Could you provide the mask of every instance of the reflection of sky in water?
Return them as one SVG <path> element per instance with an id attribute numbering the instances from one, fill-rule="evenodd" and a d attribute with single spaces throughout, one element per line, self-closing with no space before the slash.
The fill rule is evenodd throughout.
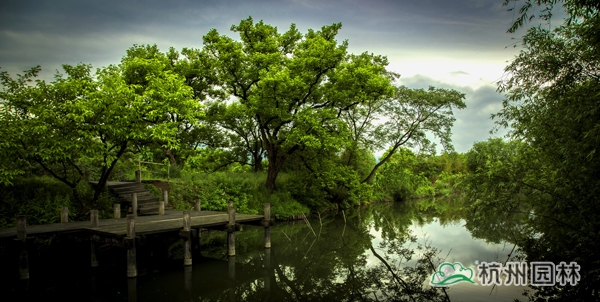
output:
<path id="1" fill-rule="evenodd" d="M 451 223 L 441 226 L 438 219 L 434 219 L 431 223 L 419 226 L 415 222 L 410 228 L 413 234 L 417 236 L 417 243 L 412 243 L 411 247 L 416 248 L 417 244 L 427 244 L 438 249 L 440 258 L 445 258 L 445 262 L 461 262 L 465 267 L 472 268 L 475 275 L 479 272 L 476 267 L 475 261 L 496 262 L 504 263 L 513 248 L 513 244 L 488 244 L 484 240 L 475 238 L 464 228 L 465 221 L 461 220 L 456 223 Z M 448 293 L 452 301 L 514 301 L 514 299 L 522 299 L 522 291 L 528 287 L 518 286 L 499 286 L 493 287 L 461 283 L 449 287 Z M 380 232 L 371 228 L 370 232 L 374 237 L 373 246 L 379 253 L 384 251 L 377 248 L 382 240 Z M 366 251 L 367 257 L 367 265 L 374 265 L 379 264 L 379 260 L 373 256 L 370 251 Z M 405 264 L 413 267 L 418 256 L 416 253 L 412 260 Z M 472 280 L 479 283 L 475 276 Z"/>

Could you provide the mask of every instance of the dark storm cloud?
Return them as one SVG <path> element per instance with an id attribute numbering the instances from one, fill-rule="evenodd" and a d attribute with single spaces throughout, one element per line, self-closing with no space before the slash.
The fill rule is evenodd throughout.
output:
<path id="1" fill-rule="evenodd" d="M 458 49 L 494 48 L 493 37 L 502 36 L 510 21 L 498 1 L 485 2 L 468 0 L 458 1 L 305 1 L 299 0 L 269 1 L 84 1 L 4 0 L 0 6 L 0 66 L 29 64 L 57 65 L 66 61 L 100 63 L 112 62 L 116 63 L 126 48 L 135 43 L 153 43 L 177 46 L 201 47 L 203 35 L 211 28 L 216 28 L 222 33 L 229 34 L 228 30 L 231 25 L 250 15 L 256 20 L 262 20 L 283 30 L 287 29 L 291 23 L 296 23 L 300 29 L 319 28 L 323 25 L 341 21 L 344 25 L 339 39 L 350 39 L 351 47 L 359 51 L 369 51 L 383 54 L 387 51 L 411 49 L 450 51 Z"/>
<path id="2" fill-rule="evenodd" d="M 403 0 L 376 0 L 368 1 L 354 0 L 334 1 L 312 0 L 209 1 L 205 0 L 149 1 L 108 1 L 73 0 L 59 1 L 27 0 L 2 0 L 0 4 L 0 67 L 12 75 L 39 64 L 43 70 L 42 77 L 48 79 L 63 64 L 89 63 L 96 67 L 119 63 L 126 50 L 134 44 L 157 44 L 163 52 L 172 46 L 178 49 L 185 47 L 202 48 L 202 38 L 211 28 L 215 28 L 222 34 L 238 37 L 229 31 L 230 26 L 249 16 L 276 26 L 281 31 L 287 30 L 292 22 L 302 31 L 342 21 L 343 26 L 337 41 L 348 39 L 351 52 L 370 52 L 388 56 L 392 70 L 401 74 L 432 73 L 416 67 L 412 70 L 394 70 L 411 62 L 434 60 L 449 60 L 455 62 L 504 62 L 514 55 L 504 47 L 514 42 L 510 37 L 521 36 L 504 34 L 512 21 L 512 15 L 501 6 L 502 0 L 483 1 L 477 0 Z M 460 151 L 466 150 L 474 140 L 485 140 L 492 125 L 488 115 L 496 112 L 502 97 L 490 86 L 478 88 L 457 87 L 467 94 L 468 110 L 456 113 L 458 119 L 454 131 L 456 148 Z M 458 66 L 446 71 L 453 77 L 474 75 L 475 70 Z M 424 87 L 433 84 L 448 85 L 417 77 L 402 79 L 403 83 L 413 82 Z"/>

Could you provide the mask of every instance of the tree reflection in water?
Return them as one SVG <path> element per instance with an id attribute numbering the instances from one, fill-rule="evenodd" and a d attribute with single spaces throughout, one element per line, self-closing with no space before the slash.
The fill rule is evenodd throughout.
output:
<path id="1" fill-rule="evenodd" d="M 371 207 L 345 214 L 347 222 L 342 221 L 341 216 L 329 215 L 311 219 L 312 229 L 304 223 L 296 223 L 280 224 L 272 229 L 273 248 L 269 251 L 270 261 L 270 269 L 263 273 L 262 278 L 257 277 L 253 282 L 237 283 L 235 296 L 238 300 L 261 301 L 269 300 L 274 301 L 450 301 L 445 289 L 429 287 L 429 278 L 441 260 L 438 256 L 438 250 L 428 245 L 416 244 L 417 239 L 409 230 L 418 207 L 405 205 L 393 211 L 388 208 Z M 262 231 L 248 228 L 238 236 L 238 252 L 237 261 L 247 267 L 265 267 L 265 253 L 251 253 L 260 249 Z M 224 290 L 211 297 L 203 295 L 202 301 L 231 299 L 228 292 Z M 375 243 L 373 232 L 380 232 L 382 241 Z M 210 251 L 218 258 L 225 254 L 221 249 Z M 415 265 L 405 265 L 409 260 L 417 260 Z M 214 246 L 225 246 L 219 243 Z"/>

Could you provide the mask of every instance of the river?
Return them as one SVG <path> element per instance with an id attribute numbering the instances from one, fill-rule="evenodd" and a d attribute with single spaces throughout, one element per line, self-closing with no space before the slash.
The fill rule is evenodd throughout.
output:
<path id="1" fill-rule="evenodd" d="M 439 199 L 375 205 L 356 210 L 312 215 L 308 221 L 279 222 L 271 228 L 272 248 L 265 251 L 262 227 L 245 226 L 236 235 L 236 257 L 227 257 L 226 233 L 219 231 L 203 231 L 199 250 L 195 253 L 192 267 L 182 267 L 182 241 L 172 237 L 158 236 L 139 239 L 138 254 L 139 278 L 126 279 L 125 249 L 109 243 L 100 246 L 98 257 L 100 268 L 89 268 L 89 244 L 85 238 L 53 237 L 38 239 L 35 244 L 42 247 L 39 252 L 30 255 L 30 281 L 26 283 L 13 281 L 14 276 L 3 272 L 3 292 L 16 300 L 109 301 L 370 301 L 394 300 L 399 301 L 510 301 L 522 298 L 523 286 L 485 286 L 463 282 L 442 289 L 429 286 L 433 270 L 442 262 L 458 262 L 477 273 L 476 262 L 505 262 L 515 246 L 489 235 L 485 238 L 474 238 L 468 229 L 460 204 L 450 199 Z"/>

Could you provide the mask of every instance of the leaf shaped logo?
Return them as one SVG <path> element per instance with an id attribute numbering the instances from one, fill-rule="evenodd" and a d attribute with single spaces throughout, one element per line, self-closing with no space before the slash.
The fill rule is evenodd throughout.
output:
<path id="1" fill-rule="evenodd" d="M 475 284 L 472 280 L 474 274 L 472 268 L 466 268 L 459 262 L 450 263 L 448 262 L 444 262 L 438 266 L 437 270 L 432 276 L 430 282 L 430 286 L 439 287 L 443 287 L 452 285 L 461 282 L 467 282 Z"/>

